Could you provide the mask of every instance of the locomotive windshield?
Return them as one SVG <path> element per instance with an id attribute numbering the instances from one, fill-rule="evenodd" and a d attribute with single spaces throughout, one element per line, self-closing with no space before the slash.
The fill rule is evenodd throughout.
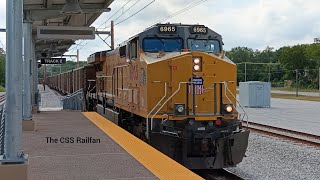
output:
<path id="1" fill-rule="evenodd" d="M 143 50 L 146 52 L 181 52 L 182 46 L 182 39 L 180 38 L 145 38 L 143 41 Z"/>
<path id="2" fill-rule="evenodd" d="M 218 40 L 206 39 L 188 39 L 188 48 L 192 51 L 197 51 L 206 52 L 217 53 L 221 52 L 220 45 Z"/>

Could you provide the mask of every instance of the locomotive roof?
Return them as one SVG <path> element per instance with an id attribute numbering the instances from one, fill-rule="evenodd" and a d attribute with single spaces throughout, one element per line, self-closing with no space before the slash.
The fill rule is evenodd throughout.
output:
<path id="1" fill-rule="evenodd" d="M 137 38 L 142 39 L 146 37 L 169 37 L 167 38 L 174 37 L 178 37 L 186 39 L 189 38 L 210 39 L 216 39 L 220 41 L 222 46 L 223 45 L 222 36 L 216 32 L 207 27 L 203 25 L 195 24 L 191 24 L 171 23 L 167 23 L 165 24 L 156 24 L 135 35 L 131 37 L 127 40 L 119 44 L 118 45 L 115 49 L 116 50 L 110 50 L 106 51 L 106 54 L 114 54 L 115 51 L 118 51 L 119 48 L 123 46 L 127 45 L 127 43 L 133 39 Z M 159 31 L 160 26 L 161 27 L 174 27 L 176 28 L 175 32 L 171 32 L 165 33 Z M 206 33 L 198 33 L 192 32 L 192 28 L 194 28 L 195 27 L 201 27 L 206 28 Z M 100 52 L 95 52 L 98 53 L 102 53 Z"/>

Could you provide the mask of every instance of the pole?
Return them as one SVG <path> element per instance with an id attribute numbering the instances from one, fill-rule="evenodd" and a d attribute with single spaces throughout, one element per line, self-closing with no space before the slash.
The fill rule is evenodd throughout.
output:
<path id="1" fill-rule="evenodd" d="M 268 81 L 269 83 L 271 79 L 271 75 L 270 64 L 269 65 L 268 77 Z"/>
<path id="2" fill-rule="evenodd" d="M 32 79 L 31 72 L 32 52 L 32 23 L 29 18 L 30 18 L 30 13 L 29 11 L 25 11 L 25 19 L 26 17 L 24 24 L 24 66 L 23 71 L 24 69 L 23 75 L 24 73 L 23 80 L 23 120 L 31 120 L 32 118 L 32 114 L 31 87 L 31 77 Z"/>
<path id="3" fill-rule="evenodd" d="M 247 80 L 247 63 L 245 61 L 245 83 Z"/>
<path id="4" fill-rule="evenodd" d="M 114 21 L 111 21 L 111 50 L 115 49 L 114 48 Z"/>
<path id="5" fill-rule="evenodd" d="M 22 150 L 21 140 L 22 136 L 22 97 L 23 71 L 22 44 L 23 14 L 23 1 L 19 0 L 6 0 L 6 31 L 7 29 L 6 40 L 7 46 L 6 53 L 6 90 L 6 100 L 5 123 L 5 139 L 4 154 L 0 161 L 6 163 L 20 163 L 25 161 L 24 153 L 23 155 Z"/>
<path id="6" fill-rule="evenodd" d="M 77 68 L 79 68 L 79 49 L 77 49 Z"/>
<path id="7" fill-rule="evenodd" d="M 298 69 L 295 70 L 296 74 L 296 97 L 298 97 Z"/>
<path id="8" fill-rule="evenodd" d="M 43 78 L 43 87 L 44 85 L 43 89 L 45 90 L 46 74 L 46 64 L 44 64 L 44 71 L 43 75 L 44 73 Z"/>

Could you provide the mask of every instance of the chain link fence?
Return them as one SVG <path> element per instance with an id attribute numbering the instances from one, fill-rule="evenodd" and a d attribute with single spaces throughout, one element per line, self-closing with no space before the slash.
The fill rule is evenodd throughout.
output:
<path id="1" fill-rule="evenodd" d="M 284 90 L 301 92 L 305 91 L 319 93 L 320 91 L 320 67 L 315 67 L 311 69 L 286 69 L 282 67 L 277 63 L 239 63 L 237 68 L 238 68 L 237 76 L 238 78 L 238 82 L 257 81 L 270 82 L 272 87 L 275 89 L 280 89 Z"/>
<path id="2" fill-rule="evenodd" d="M 5 132 L 5 102 L 1 102 L 3 103 L 0 103 L 0 155 L 3 155 L 4 153 L 4 148 Z"/>

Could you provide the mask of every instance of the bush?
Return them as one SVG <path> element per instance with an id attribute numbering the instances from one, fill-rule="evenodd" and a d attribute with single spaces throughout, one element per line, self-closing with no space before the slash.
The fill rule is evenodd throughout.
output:
<path id="1" fill-rule="evenodd" d="M 5 88 L 1 86 L 0 87 L 0 92 L 5 92 Z"/>

